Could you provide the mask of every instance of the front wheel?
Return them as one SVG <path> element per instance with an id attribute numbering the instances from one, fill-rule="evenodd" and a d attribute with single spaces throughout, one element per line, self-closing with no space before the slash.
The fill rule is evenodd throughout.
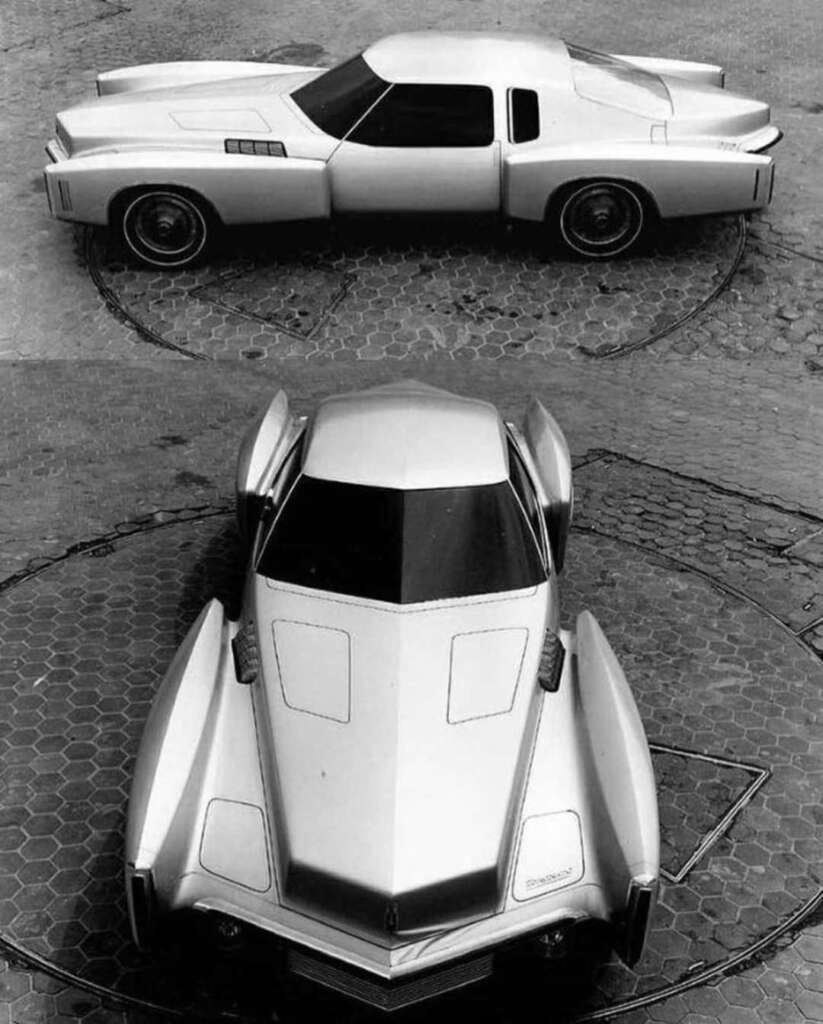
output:
<path id="1" fill-rule="evenodd" d="M 204 251 L 210 235 L 210 217 L 204 203 L 191 196 L 165 188 L 142 192 L 126 202 L 122 209 L 121 229 L 127 248 L 142 262 L 154 268 L 181 268 L 193 263 Z"/>
<path id="2" fill-rule="evenodd" d="M 615 256 L 629 249 L 639 238 L 643 231 L 646 220 L 644 205 L 640 197 L 631 187 L 617 182 L 594 181 L 578 184 L 565 194 L 556 208 L 559 229 L 566 246 L 579 255 L 590 258 L 605 258 Z"/>

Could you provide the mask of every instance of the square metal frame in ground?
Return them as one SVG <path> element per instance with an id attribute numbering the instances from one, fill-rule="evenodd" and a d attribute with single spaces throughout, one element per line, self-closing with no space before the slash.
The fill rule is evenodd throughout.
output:
<path id="1" fill-rule="evenodd" d="M 681 866 L 675 875 L 661 867 L 660 874 L 669 882 L 675 884 L 682 883 L 694 867 L 704 855 L 726 831 L 738 815 L 771 776 L 771 771 L 754 764 L 658 743 L 648 743 L 651 754 L 657 752 L 710 763 L 722 767 L 734 768 L 742 770 L 753 776 L 753 781 L 732 804 L 713 829 L 704 835 L 693 852 Z"/>
<path id="2" fill-rule="evenodd" d="M 248 267 L 226 273 L 220 273 L 191 289 L 189 295 L 245 319 L 262 324 L 275 331 L 300 340 L 310 340 L 321 330 L 330 315 L 345 298 L 357 280 L 357 274 L 352 271 L 340 270 L 320 260 L 311 268 L 330 271 L 341 278 L 340 284 L 336 287 L 328 302 L 323 305 L 315 321 L 307 332 L 296 330 L 275 317 L 265 316 L 251 312 L 236 304 L 209 295 L 209 290 L 224 283 L 241 280 L 246 277 L 261 270 L 278 270 L 282 268 L 293 269 L 286 264 L 276 261 L 272 263 L 260 262 Z"/>

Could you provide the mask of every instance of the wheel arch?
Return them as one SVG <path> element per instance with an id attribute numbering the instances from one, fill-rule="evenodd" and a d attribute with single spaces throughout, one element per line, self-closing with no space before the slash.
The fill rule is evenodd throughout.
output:
<path id="1" fill-rule="evenodd" d="M 582 185 L 597 183 L 622 185 L 635 193 L 642 204 L 646 215 L 656 220 L 661 218 L 658 202 L 649 186 L 631 177 L 618 174 L 587 174 L 572 177 L 557 185 L 549 195 L 544 206 L 544 221 L 548 222 L 557 211 L 564 200 L 574 189 Z"/>
<path id="2" fill-rule="evenodd" d="M 114 193 L 108 201 L 107 210 L 107 225 L 118 229 L 120 219 L 131 201 L 139 195 L 156 191 L 166 191 L 184 196 L 200 205 L 212 228 L 223 227 L 223 220 L 213 202 L 197 189 L 190 186 L 173 182 L 159 180 L 155 182 L 144 182 L 125 186 Z"/>

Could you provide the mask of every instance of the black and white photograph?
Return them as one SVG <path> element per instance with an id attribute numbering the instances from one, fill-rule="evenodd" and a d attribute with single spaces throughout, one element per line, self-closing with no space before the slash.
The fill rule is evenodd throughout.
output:
<path id="1" fill-rule="evenodd" d="M 818 0 L 575 0 L 296 0 L 0 0 L 0 991 L 0 1024 L 805 1024 L 823 1021 L 823 10 Z"/>

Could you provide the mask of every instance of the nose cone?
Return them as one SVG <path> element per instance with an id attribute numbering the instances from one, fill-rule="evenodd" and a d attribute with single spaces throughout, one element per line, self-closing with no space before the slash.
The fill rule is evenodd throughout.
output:
<path id="1" fill-rule="evenodd" d="M 738 95 L 707 84 L 689 83 L 672 78 L 666 78 L 673 105 L 673 115 L 667 126 L 668 136 L 672 137 L 716 135 L 725 138 L 747 135 L 768 125 L 770 120 L 770 107 L 766 103 Z"/>

